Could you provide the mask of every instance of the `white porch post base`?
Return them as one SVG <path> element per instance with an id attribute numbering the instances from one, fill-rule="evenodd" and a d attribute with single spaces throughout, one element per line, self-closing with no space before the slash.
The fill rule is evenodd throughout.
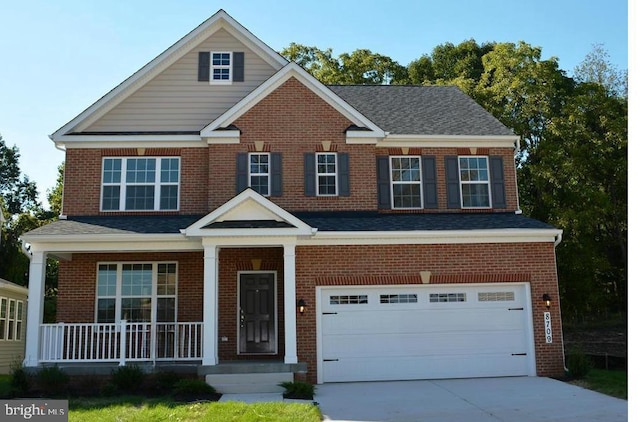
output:
<path id="1" fill-rule="evenodd" d="M 203 292 L 203 326 L 202 365 L 209 366 L 218 364 L 218 264 L 218 247 L 215 245 L 210 245 L 204 244 L 204 269 Z"/>
<path id="2" fill-rule="evenodd" d="M 296 322 L 297 312 L 295 269 L 295 244 L 284 244 L 284 320 L 285 342 L 285 350 L 284 363 L 289 364 L 293 364 L 298 363 L 297 352 L 297 326 Z"/>
<path id="3" fill-rule="evenodd" d="M 31 257 L 29 275 L 29 292 L 27 308 L 26 335 L 25 356 L 23 365 L 27 367 L 36 367 L 39 363 L 40 337 L 40 325 L 43 321 L 44 301 L 44 295 L 46 264 L 46 253 L 42 252 L 34 252 Z"/>

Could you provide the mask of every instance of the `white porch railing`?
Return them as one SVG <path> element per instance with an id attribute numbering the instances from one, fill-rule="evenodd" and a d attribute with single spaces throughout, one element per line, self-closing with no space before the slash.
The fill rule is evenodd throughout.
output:
<path id="1" fill-rule="evenodd" d="M 202 338 L 203 322 L 154 323 L 122 321 L 118 323 L 74 323 L 40 324 L 40 362 L 45 363 L 76 362 L 117 362 L 121 365 L 137 361 L 161 361 L 198 360 L 202 358 Z"/>

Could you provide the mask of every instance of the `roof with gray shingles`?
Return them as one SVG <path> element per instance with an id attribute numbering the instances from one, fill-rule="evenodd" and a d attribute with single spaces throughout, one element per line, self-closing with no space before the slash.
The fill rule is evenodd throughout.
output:
<path id="1" fill-rule="evenodd" d="M 501 136 L 514 136 L 513 132 L 471 98 L 455 86 L 413 86 L 391 85 L 328 85 L 331 90 L 372 121 L 383 130 L 392 134 L 419 135 Z"/>
<path id="2" fill-rule="evenodd" d="M 503 229 L 553 229 L 553 226 L 525 216 L 512 213 L 417 213 L 399 214 L 353 211 L 355 212 L 298 212 L 291 213 L 310 226 L 322 231 L 417 231 Z M 101 216 L 70 217 L 66 220 L 60 220 L 28 232 L 30 236 L 71 235 L 151 234 L 177 234 L 201 218 L 203 215 L 173 215 L 169 216 Z M 212 225 L 208 228 L 230 228 L 283 227 L 282 223 L 273 222 L 269 223 L 263 221 L 252 224 L 243 220 L 240 224 L 229 222 L 220 226 Z"/>

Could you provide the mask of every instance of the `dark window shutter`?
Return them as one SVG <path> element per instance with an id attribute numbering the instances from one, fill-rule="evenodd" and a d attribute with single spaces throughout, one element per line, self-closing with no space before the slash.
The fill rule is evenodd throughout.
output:
<path id="1" fill-rule="evenodd" d="M 305 196 L 316 196 L 316 182 L 315 153 L 304 153 L 304 192 Z"/>
<path id="2" fill-rule="evenodd" d="M 232 78 L 233 82 L 244 82 L 244 52 L 233 52 L 233 61 Z"/>
<path id="3" fill-rule="evenodd" d="M 236 189 L 237 193 L 244 191 L 248 186 L 248 153 L 238 153 L 236 157 Z"/>
<path id="4" fill-rule="evenodd" d="M 271 191 L 271 196 L 282 196 L 282 157 L 281 153 L 270 153 Z"/>
<path id="5" fill-rule="evenodd" d="M 389 163 L 389 156 L 377 156 L 377 178 L 378 200 L 378 209 L 391 209 L 391 187 Z"/>
<path id="6" fill-rule="evenodd" d="M 210 59 L 211 57 L 210 52 L 199 52 L 198 73 L 198 81 L 210 81 L 210 67 L 211 69 Z"/>
<path id="7" fill-rule="evenodd" d="M 460 191 L 458 161 L 458 156 L 445 156 L 445 174 L 447 193 L 447 207 L 452 209 L 461 208 Z"/>
<path id="8" fill-rule="evenodd" d="M 437 194 L 436 171 L 436 163 L 435 156 L 422 156 L 422 166 L 423 200 L 424 208 L 437 208 Z"/>
<path id="9" fill-rule="evenodd" d="M 339 196 L 350 196 L 350 185 L 349 162 L 349 153 L 339 153 L 337 159 L 338 157 L 338 190 Z"/>
<path id="10" fill-rule="evenodd" d="M 501 156 L 489 156 L 490 168 L 491 191 L 492 199 L 492 208 L 507 208 L 506 200 L 504 176 L 503 159 Z"/>

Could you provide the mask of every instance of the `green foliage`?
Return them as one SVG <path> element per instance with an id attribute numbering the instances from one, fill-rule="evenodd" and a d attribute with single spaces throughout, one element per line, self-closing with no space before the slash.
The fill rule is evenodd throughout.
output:
<path id="1" fill-rule="evenodd" d="M 349 53 L 343 53 L 334 59 L 332 49 L 321 50 L 316 47 L 305 46 L 300 44 L 292 43 L 280 53 L 285 57 L 301 66 L 324 84 L 378 84 L 405 83 L 408 78 L 407 69 L 391 59 L 390 57 L 379 54 L 366 49 L 359 49 Z"/>
<path id="2" fill-rule="evenodd" d="M 155 386 L 159 391 L 169 391 L 173 388 L 176 383 L 182 379 L 180 375 L 175 372 L 171 371 L 166 371 L 162 370 L 164 371 L 159 371 L 154 374 Z"/>
<path id="3" fill-rule="evenodd" d="M 42 392 L 47 395 L 54 395 L 59 396 L 67 392 L 70 379 L 68 375 L 62 370 L 56 366 L 41 368 L 36 375 L 37 383 Z"/>
<path id="4" fill-rule="evenodd" d="M 216 393 L 215 388 L 205 382 L 204 380 L 191 378 L 185 378 L 178 381 L 174 384 L 173 391 L 174 396 L 189 396 L 212 395 Z"/>
<path id="5" fill-rule="evenodd" d="M 25 396 L 29 391 L 31 387 L 32 380 L 30 375 L 23 366 L 19 365 L 12 365 L 10 374 L 11 376 L 10 384 L 12 397 L 18 397 Z"/>
<path id="6" fill-rule="evenodd" d="M 313 399 L 315 391 L 315 386 L 309 383 L 300 381 L 294 381 L 290 382 L 283 382 L 278 385 L 285 388 L 284 397 L 294 399 L 304 399 L 309 400 Z"/>
<path id="7" fill-rule="evenodd" d="M 112 371 L 111 382 L 115 387 L 117 391 L 130 393 L 135 391 L 140 388 L 145 378 L 145 373 L 138 365 L 125 365 L 117 368 L 116 370 Z"/>
<path id="8" fill-rule="evenodd" d="M 569 375 L 574 379 L 581 379 L 588 375 L 593 367 L 593 363 L 590 359 L 582 350 L 576 348 L 568 353 L 566 363 Z"/>

